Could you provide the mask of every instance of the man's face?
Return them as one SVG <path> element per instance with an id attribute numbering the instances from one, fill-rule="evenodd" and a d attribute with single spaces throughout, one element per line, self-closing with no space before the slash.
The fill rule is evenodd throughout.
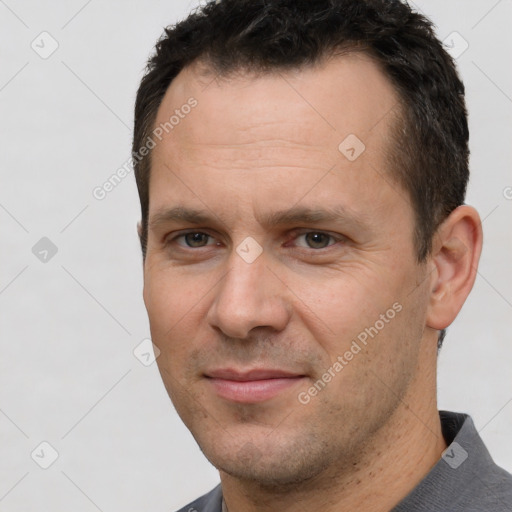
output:
<path id="1" fill-rule="evenodd" d="M 413 240 L 413 212 L 405 191 L 390 178 L 386 151 L 391 142 L 392 110 L 398 103 L 392 87 L 374 64 L 361 54 L 336 58 L 313 69 L 257 77 L 243 76 L 212 81 L 206 88 L 197 66 L 186 69 L 173 81 L 159 109 L 156 124 L 164 123 L 192 97 L 198 101 L 173 128 L 153 150 L 144 297 L 150 320 L 152 339 L 161 352 L 157 361 L 164 383 L 177 411 L 211 462 L 227 474 L 279 485 L 304 480 L 328 468 L 356 462 L 363 446 L 395 413 L 401 401 L 417 380 L 417 369 L 421 366 L 428 292 L 425 265 L 417 265 Z"/>

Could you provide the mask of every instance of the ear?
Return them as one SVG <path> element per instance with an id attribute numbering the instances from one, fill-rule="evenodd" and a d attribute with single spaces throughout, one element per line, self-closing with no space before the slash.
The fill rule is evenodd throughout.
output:
<path id="1" fill-rule="evenodd" d="M 476 210 L 469 206 L 463 205 L 455 209 L 441 225 L 434 236 L 431 260 L 434 266 L 433 271 L 430 276 L 431 291 L 427 314 L 427 326 L 439 330 L 446 328 L 454 321 L 472 288 L 476 277 L 477 269 L 482 247 L 483 237 L 480 217 Z"/>
<path id="2" fill-rule="evenodd" d="M 145 259 L 145 255 L 146 241 L 144 238 L 144 234 L 143 230 L 142 223 L 140 220 L 137 224 L 137 231 L 142 252 L 143 258 L 143 264 L 144 266 Z"/>

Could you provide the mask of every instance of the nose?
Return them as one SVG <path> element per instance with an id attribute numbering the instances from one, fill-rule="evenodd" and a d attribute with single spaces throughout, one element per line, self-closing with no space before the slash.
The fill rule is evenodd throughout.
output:
<path id="1" fill-rule="evenodd" d="M 288 323 L 290 316 L 290 305 L 286 299 L 287 287 L 275 271 L 270 268 L 264 251 L 254 262 L 248 263 L 234 251 L 229 260 L 229 270 L 216 288 L 216 294 L 208 313 L 207 317 L 209 324 L 231 338 L 245 339 L 253 328 L 266 328 L 278 331 L 282 331 Z"/>

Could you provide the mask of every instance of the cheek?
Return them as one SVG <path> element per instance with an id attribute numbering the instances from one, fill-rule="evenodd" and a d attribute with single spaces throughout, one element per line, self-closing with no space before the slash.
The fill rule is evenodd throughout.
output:
<path id="1" fill-rule="evenodd" d="M 160 350 L 163 357 L 172 349 L 174 360 L 180 359 L 187 347 L 191 346 L 192 338 L 197 330 L 200 322 L 199 317 L 204 314 L 205 292 L 196 282 L 194 286 L 184 286 L 182 280 L 170 273 L 160 272 L 153 275 L 146 275 L 144 290 L 144 300 L 148 314 L 153 342 Z"/>
<path id="2" fill-rule="evenodd" d="M 154 344 L 160 351 L 156 361 L 164 385 L 173 403 L 181 415 L 186 415 L 189 408 L 191 378 L 195 378 L 189 368 L 190 359 L 195 343 L 194 339 L 197 334 L 200 321 L 197 315 L 201 315 L 197 299 L 193 293 L 183 293 L 174 279 L 166 280 L 159 274 L 157 278 L 146 281 L 144 292 L 144 299 L 148 313 L 152 340 Z"/>
<path id="3" fill-rule="evenodd" d="M 350 343 L 352 339 L 379 320 L 381 314 L 385 314 L 392 306 L 396 300 L 396 296 L 384 282 L 379 281 L 379 277 L 375 275 L 361 279 L 361 274 L 356 278 L 354 273 L 343 271 L 334 277 L 326 278 L 314 283 L 310 280 L 302 283 L 298 280 L 290 286 L 294 288 L 299 299 L 296 304 L 301 320 L 311 331 L 328 352 L 344 350 L 346 345 Z"/>
<path id="4" fill-rule="evenodd" d="M 208 289 L 206 285 L 204 287 L 197 277 L 192 277 L 186 278 L 171 268 L 164 269 L 154 268 L 153 270 L 146 272 L 144 282 L 144 302 L 152 323 L 166 325 L 168 330 L 189 312 L 193 312 L 194 309 L 201 301 Z"/>
<path id="5" fill-rule="evenodd" d="M 323 372 L 337 361 L 344 368 L 338 372 L 332 369 L 336 375 L 332 389 L 344 388 L 344 392 L 352 392 L 362 400 L 369 400 L 376 388 L 383 385 L 376 376 L 383 371 L 389 375 L 391 383 L 402 382 L 409 378 L 404 369 L 409 364 L 414 367 L 423 323 L 422 312 L 410 302 L 418 299 L 409 295 L 412 281 L 405 273 L 369 271 L 358 272 L 354 269 L 317 283 L 300 286 L 297 279 L 295 286 L 301 301 L 297 302 L 297 310 L 301 322 L 311 334 L 317 346 L 322 352 L 326 365 Z M 361 391 L 361 382 L 365 382 L 368 393 Z"/>

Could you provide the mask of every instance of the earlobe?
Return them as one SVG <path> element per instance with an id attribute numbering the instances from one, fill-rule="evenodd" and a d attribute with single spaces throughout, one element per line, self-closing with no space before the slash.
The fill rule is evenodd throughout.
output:
<path id="1" fill-rule="evenodd" d="M 434 239 L 434 245 L 431 257 L 434 267 L 431 277 L 431 290 L 427 318 L 427 326 L 439 330 L 448 327 L 456 317 L 470 292 L 475 281 L 481 250 L 483 238 L 480 217 L 474 208 L 464 205 L 455 209 L 438 229 Z"/>

